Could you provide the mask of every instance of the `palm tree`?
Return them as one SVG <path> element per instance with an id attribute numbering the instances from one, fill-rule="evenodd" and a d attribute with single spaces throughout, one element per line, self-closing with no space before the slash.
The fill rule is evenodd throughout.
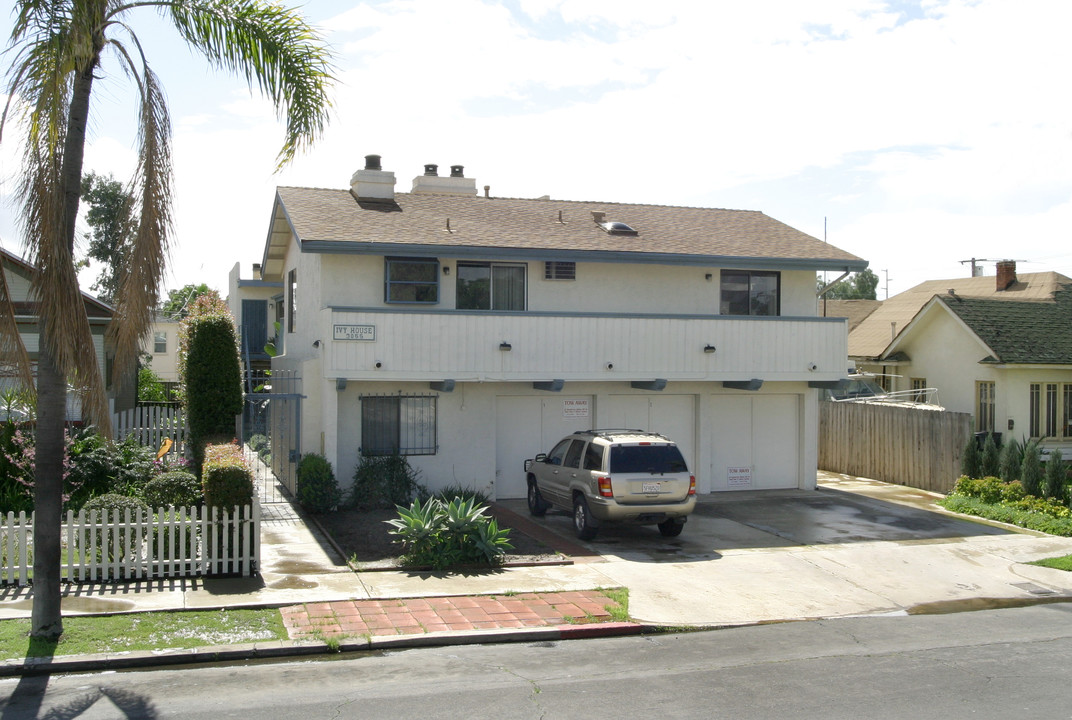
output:
<path id="1" fill-rule="evenodd" d="M 270 97 L 285 125 L 284 141 L 277 157 L 277 171 L 324 132 L 330 107 L 327 92 L 332 80 L 331 55 L 318 34 L 296 11 L 258 0 L 16 0 L 16 19 L 10 41 L 9 98 L 0 122 L 1 134 L 12 110 L 22 132 L 22 171 L 17 191 L 28 259 L 37 269 L 31 286 L 38 309 L 40 341 L 37 374 L 37 445 L 35 475 L 34 588 L 31 635 L 48 639 L 61 635 L 60 546 L 62 471 L 66 394 L 68 382 L 82 393 L 84 413 L 106 434 L 110 434 L 106 400 L 73 263 L 75 234 L 90 100 L 94 84 L 103 78 L 102 53 L 112 51 L 138 91 L 138 164 L 130 185 L 136 204 L 137 229 L 123 268 L 110 331 L 116 341 L 116 374 L 135 361 L 140 339 L 149 329 L 168 254 L 172 198 L 171 127 L 163 91 L 128 20 L 140 8 L 154 8 L 171 22 L 182 38 L 217 67 L 237 73 Z"/>

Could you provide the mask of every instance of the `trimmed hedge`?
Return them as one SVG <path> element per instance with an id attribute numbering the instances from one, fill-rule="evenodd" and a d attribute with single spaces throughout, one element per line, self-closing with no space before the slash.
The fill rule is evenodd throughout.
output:
<path id="1" fill-rule="evenodd" d="M 142 494 L 143 499 L 154 509 L 172 506 L 177 507 L 185 507 L 197 505 L 201 505 L 204 499 L 202 487 L 195 475 L 189 472 L 180 470 L 175 470 L 162 473 L 149 482 L 145 487 Z"/>
<path id="2" fill-rule="evenodd" d="M 230 510 L 237 506 L 241 507 L 252 503 L 253 495 L 253 476 L 240 447 L 234 443 L 217 445 L 209 445 L 205 447 L 202 474 L 202 488 L 206 505 Z"/>

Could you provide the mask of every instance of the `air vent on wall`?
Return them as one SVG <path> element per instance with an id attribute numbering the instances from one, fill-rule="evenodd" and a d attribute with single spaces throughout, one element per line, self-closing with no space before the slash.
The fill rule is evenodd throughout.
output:
<path id="1" fill-rule="evenodd" d="M 576 276 L 576 263 L 571 261 L 545 261 L 545 279 L 566 280 L 575 280 Z"/>

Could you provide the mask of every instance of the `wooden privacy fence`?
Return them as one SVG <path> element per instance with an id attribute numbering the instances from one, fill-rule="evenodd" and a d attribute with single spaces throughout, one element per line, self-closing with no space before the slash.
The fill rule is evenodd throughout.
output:
<path id="1" fill-rule="evenodd" d="M 159 449 L 166 438 L 170 438 L 174 444 L 172 451 L 181 457 L 185 452 L 188 433 L 185 415 L 180 407 L 172 406 L 146 405 L 112 414 L 112 422 L 116 440 L 121 442 L 132 434 L 140 445 Z"/>
<path id="2" fill-rule="evenodd" d="M 941 493 L 950 493 L 959 474 L 962 452 L 973 432 L 972 416 L 968 414 L 914 407 L 845 402 L 821 402 L 818 465 L 823 470 L 869 478 Z"/>
<path id="3" fill-rule="evenodd" d="M 219 575 L 254 575 L 259 567 L 260 545 L 259 535 L 260 505 L 256 501 L 250 505 L 228 511 L 217 508 L 163 508 L 145 515 L 140 507 L 132 514 L 130 509 L 116 510 L 68 511 L 61 532 L 64 552 L 60 578 L 69 582 L 89 582 L 111 580 L 131 580 Z M 8 513 L 0 518 L 0 584 L 26 585 L 32 580 L 33 552 L 33 515 Z"/>

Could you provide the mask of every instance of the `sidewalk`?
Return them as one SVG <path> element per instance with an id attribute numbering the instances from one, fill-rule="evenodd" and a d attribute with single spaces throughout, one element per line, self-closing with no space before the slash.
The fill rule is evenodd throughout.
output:
<path id="1" fill-rule="evenodd" d="M 1072 554 L 1072 540 L 956 517 L 936 507 L 932 494 L 864 479 L 823 474 L 817 491 L 760 491 L 704 496 L 684 534 L 671 540 L 637 528 L 604 527 L 596 541 L 576 545 L 568 514 L 550 513 L 536 522 L 527 517 L 523 500 L 498 502 L 497 511 L 516 513 L 519 530 L 527 523 L 578 548 L 578 562 L 568 565 L 518 567 L 459 573 L 398 571 L 353 572 L 315 526 L 307 525 L 288 503 L 265 505 L 260 576 L 255 578 L 168 580 L 126 584 L 69 586 L 63 604 L 64 615 L 265 606 L 281 608 L 291 640 L 245 646 L 2 664 L 0 674 L 313 654 L 327 649 L 358 650 L 422 645 L 545 640 L 640 632 L 647 627 L 718 627 L 822 618 L 943 612 L 1072 600 L 1072 573 L 1024 564 L 1041 558 Z M 0 618 L 30 616 L 30 588 L 0 587 Z M 609 622 L 612 601 L 602 589 L 628 587 L 631 623 Z"/>

